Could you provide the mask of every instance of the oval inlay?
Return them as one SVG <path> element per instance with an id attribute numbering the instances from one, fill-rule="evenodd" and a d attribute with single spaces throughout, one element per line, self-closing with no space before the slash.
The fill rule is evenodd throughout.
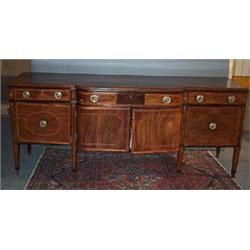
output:
<path id="1" fill-rule="evenodd" d="M 37 136 L 41 136 L 45 137 L 54 135 L 58 133 L 61 130 L 62 126 L 62 122 L 55 114 L 47 112 L 41 112 L 36 112 L 32 113 L 24 118 L 24 125 L 26 129 L 29 133 Z M 38 123 L 42 120 L 46 120 L 48 123 L 47 127 L 45 128 L 41 128 Z"/>

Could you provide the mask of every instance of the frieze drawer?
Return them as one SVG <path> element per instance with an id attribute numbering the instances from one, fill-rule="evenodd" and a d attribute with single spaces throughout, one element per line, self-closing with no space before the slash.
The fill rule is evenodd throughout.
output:
<path id="1" fill-rule="evenodd" d="M 188 93 L 188 102 L 189 104 L 198 105 L 243 105 L 246 103 L 247 97 L 246 93 L 228 92 L 219 92 L 221 91 L 215 92 L 197 92 L 193 91 Z"/>
<path id="2" fill-rule="evenodd" d="M 70 90 L 52 89 L 38 89 L 22 88 L 20 89 L 13 89 L 10 93 L 10 99 L 16 100 L 19 101 L 58 101 L 56 102 L 65 101 L 70 101 Z"/>
<path id="3" fill-rule="evenodd" d="M 117 94 L 115 93 L 94 92 L 93 92 L 79 92 L 79 100 L 80 104 L 84 105 L 99 106 L 99 105 L 104 106 L 111 106 L 116 105 L 117 101 Z"/>
<path id="4" fill-rule="evenodd" d="M 167 93 L 163 94 L 145 94 L 145 105 L 163 106 L 178 106 L 182 105 L 183 101 L 183 97 L 182 94 L 178 94 Z"/>

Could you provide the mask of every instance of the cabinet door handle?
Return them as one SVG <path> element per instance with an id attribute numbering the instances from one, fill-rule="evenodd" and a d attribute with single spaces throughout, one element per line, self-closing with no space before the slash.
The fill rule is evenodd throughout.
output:
<path id="1" fill-rule="evenodd" d="M 61 99 L 62 97 L 62 92 L 60 91 L 56 91 L 54 94 L 55 99 Z"/>
<path id="2" fill-rule="evenodd" d="M 47 121 L 46 120 L 42 120 L 39 122 L 39 126 L 42 128 L 48 127 L 47 126 Z"/>
<path id="3" fill-rule="evenodd" d="M 23 91 L 22 93 L 22 97 L 27 99 L 27 97 L 28 99 L 31 95 L 29 91 Z"/>
<path id="4" fill-rule="evenodd" d="M 234 103 L 236 99 L 235 96 L 228 96 L 228 102 L 230 103 Z"/>
<path id="5" fill-rule="evenodd" d="M 170 96 L 164 96 L 162 100 L 164 104 L 168 104 L 171 103 L 172 100 Z"/>
<path id="6" fill-rule="evenodd" d="M 99 99 L 100 98 L 96 95 L 91 95 L 90 97 L 90 101 L 94 103 L 97 103 Z"/>
<path id="7" fill-rule="evenodd" d="M 218 125 L 214 122 L 211 122 L 209 125 L 210 130 L 216 130 L 217 126 Z"/>
<path id="8" fill-rule="evenodd" d="M 196 100 L 198 103 L 202 103 L 204 101 L 205 97 L 202 95 L 198 95 L 196 96 Z"/>

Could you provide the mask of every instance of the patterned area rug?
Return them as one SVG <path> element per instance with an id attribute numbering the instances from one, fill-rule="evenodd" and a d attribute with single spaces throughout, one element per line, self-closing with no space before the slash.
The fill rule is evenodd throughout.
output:
<path id="1" fill-rule="evenodd" d="M 122 189 L 165 190 L 187 190 L 228 189 L 241 189 L 234 179 L 231 179 L 229 175 L 207 151 L 191 151 L 185 153 L 184 160 L 183 173 L 179 175 L 176 171 L 176 153 L 160 154 L 134 155 L 127 153 L 79 153 L 79 165 L 77 174 L 72 174 L 71 167 L 70 151 L 66 149 L 47 148 L 44 153 L 39 162 L 25 189 L 53 190 L 60 189 L 72 190 L 81 189 L 95 189 L 104 190 L 109 189 L 118 190 Z"/>

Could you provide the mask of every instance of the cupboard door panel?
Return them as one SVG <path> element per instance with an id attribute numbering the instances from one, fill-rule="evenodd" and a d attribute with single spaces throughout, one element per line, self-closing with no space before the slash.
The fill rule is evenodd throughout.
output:
<path id="1" fill-rule="evenodd" d="M 80 106 L 78 114 L 78 136 L 79 144 L 81 149 L 89 150 L 104 151 L 128 151 L 129 140 L 130 120 L 130 108 L 115 108 L 87 107 L 85 108 Z"/>
<path id="2" fill-rule="evenodd" d="M 138 153 L 149 152 L 163 152 L 169 150 L 173 150 L 174 151 L 178 149 L 180 140 L 181 114 L 181 108 L 176 108 L 174 109 L 133 109 L 133 117 L 132 140 L 132 152 Z"/>
<path id="3" fill-rule="evenodd" d="M 17 136 L 18 141 L 23 142 L 40 143 L 63 144 L 69 144 L 71 141 L 71 109 L 70 105 L 65 104 L 56 104 L 52 103 L 48 104 L 40 103 L 24 103 L 20 102 L 15 104 L 16 115 L 17 123 L 15 124 L 16 128 Z"/>
<path id="4" fill-rule="evenodd" d="M 242 116 L 241 108 L 237 107 L 200 107 L 188 107 L 187 112 L 187 118 L 186 131 L 184 141 L 185 145 L 190 146 L 232 146 L 237 144 L 239 139 L 240 131 L 240 127 Z"/>

